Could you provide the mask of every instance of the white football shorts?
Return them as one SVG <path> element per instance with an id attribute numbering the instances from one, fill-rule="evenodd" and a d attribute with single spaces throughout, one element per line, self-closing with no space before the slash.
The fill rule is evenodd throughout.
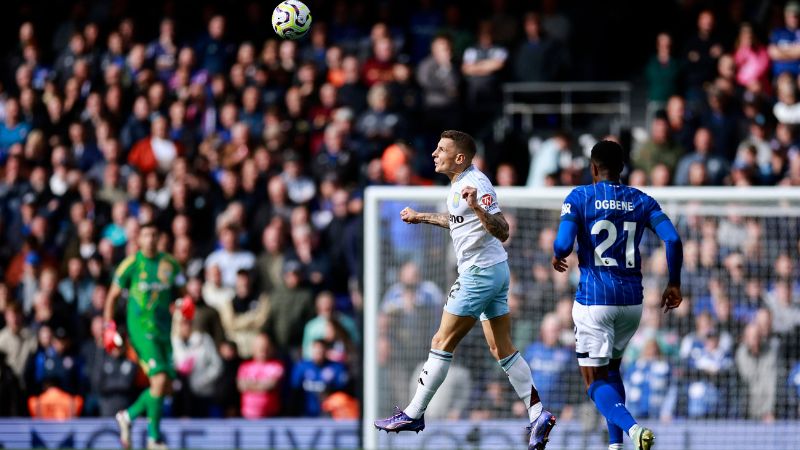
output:
<path id="1" fill-rule="evenodd" d="M 575 327 L 576 345 L 576 353 L 579 365 L 587 367 L 601 367 L 609 364 L 610 359 L 621 358 L 624 350 L 640 324 L 643 305 L 593 305 L 587 306 L 574 301 L 572 315 Z"/>

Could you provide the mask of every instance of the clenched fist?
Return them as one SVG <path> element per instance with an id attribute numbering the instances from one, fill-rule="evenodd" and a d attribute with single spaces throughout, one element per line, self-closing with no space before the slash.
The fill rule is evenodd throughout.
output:
<path id="1" fill-rule="evenodd" d="M 419 213 L 409 207 L 405 207 L 400 213 L 400 216 L 403 221 L 407 223 L 418 224 L 420 221 Z"/>
<path id="2" fill-rule="evenodd" d="M 469 207 L 474 209 L 478 206 L 477 199 L 477 188 L 470 186 L 465 186 L 461 191 L 461 197 L 465 199 Z"/>
<path id="3" fill-rule="evenodd" d="M 661 306 L 665 313 L 680 306 L 682 302 L 682 294 L 679 286 L 675 285 L 668 285 L 664 291 L 662 295 L 662 299 Z"/>

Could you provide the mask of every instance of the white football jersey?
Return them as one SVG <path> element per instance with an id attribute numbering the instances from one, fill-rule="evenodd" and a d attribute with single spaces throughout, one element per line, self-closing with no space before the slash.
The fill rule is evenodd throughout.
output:
<path id="1" fill-rule="evenodd" d="M 470 166 L 452 182 L 447 201 L 450 233 L 455 249 L 459 273 L 473 265 L 483 268 L 488 267 L 507 260 L 507 254 L 500 241 L 489 233 L 483 226 L 480 220 L 473 210 L 469 207 L 466 200 L 461 197 L 461 192 L 464 187 L 470 186 L 477 189 L 477 199 L 480 206 L 491 215 L 501 212 L 494 188 L 488 178 L 474 166 Z"/>

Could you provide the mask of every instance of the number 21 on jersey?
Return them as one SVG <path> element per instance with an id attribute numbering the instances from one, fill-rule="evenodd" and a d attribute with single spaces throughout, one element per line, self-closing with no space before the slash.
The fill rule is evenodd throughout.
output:
<path id="1" fill-rule="evenodd" d="M 598 235 L 603 231 L 607 232 L 607 237 L 594 248 L 594 262 L 596 266 L 615 267 L 619 266 L 618 262 L 614 257 L 602 256 L 616 241 L 618 234 L 617 228 L 614 223 L 608 220 L 600 220 L 595 222 L 591 229 L 591 235 Z M 635 236 L 637 223 L 627 221 L 623 223 L 623 232 L 626 233 L 625 254 L 625 268 L 635 268 Z"/>

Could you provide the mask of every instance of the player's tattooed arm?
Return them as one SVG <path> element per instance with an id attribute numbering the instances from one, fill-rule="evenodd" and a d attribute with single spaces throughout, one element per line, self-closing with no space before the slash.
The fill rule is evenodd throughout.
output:
<path id="1" fill-rule="evenodd" d="M 493 236 L 502 242 L 505 242 L 509 236 L 509 226 L 502 213 L 490 214 L 480 207 L 477 207 L 473 209 L 486 230 Z"/>
<path id="2" fill-rule="evenodd" d="M 449 228 L 449 215 L 446 213 L 424 213 L 418 212 L 406 206 L 400 213 L 402 220 L 407 223 L 417 224 L 424 223 L 438 226 L 444 228 Z"/>
<path id="3" fill-rule="evenodd" d="M 509 236 L 509 226 L 502 213 L 489 214 L 478 202 L 476 188 L 470 186 L 466 186 L 461 190 L 462 198 L 464 198 L 480 220 L 484 228 L 493 236 L 503 242 L 507 240 Z"/>

